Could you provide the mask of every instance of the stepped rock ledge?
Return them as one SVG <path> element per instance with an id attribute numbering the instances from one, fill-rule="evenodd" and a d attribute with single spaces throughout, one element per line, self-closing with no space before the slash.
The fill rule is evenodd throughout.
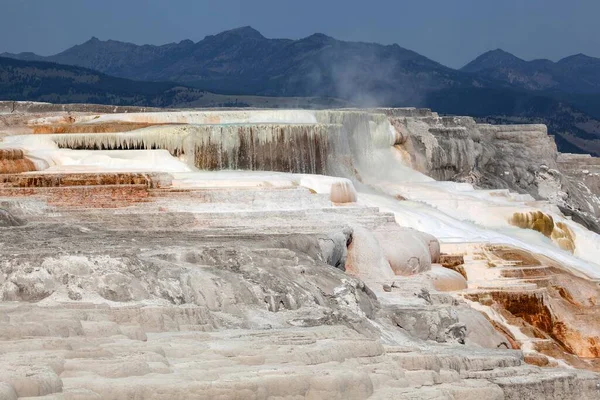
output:
<path id="1" fill-rule="evenodd" d="M 590 156 L 559 153 L 544 124 L 496 126 L 476 123 L 471 117 L 444 117 L 426 109 L 402 108 L 313 110 L 253 109 L 167 109 L 15 102 L 0 102 L 0 399 L 303 399 L 600 399 L 600 161 Z"/>

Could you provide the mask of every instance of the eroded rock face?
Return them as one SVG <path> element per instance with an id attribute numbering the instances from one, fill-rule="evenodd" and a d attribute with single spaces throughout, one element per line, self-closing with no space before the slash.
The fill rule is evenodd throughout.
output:
<path id="1" fill-rule="evenodd" d="M 600 334 L 597 300 L 600 294 L 596 284 L 549 265 L 542 255 L 536 255 L 515 249 L 497 247 L 485 250 L 486 258 L 495 260 L 488 267 L 489 280 L 485 282 L 478 282 L 474 285 L 477 289 L 462 292 L 461 297 L 480 303 L 489 316 L 496 316 L 495 322 L 496 328 L 504 334 L 513 347 L 525 348 L 534 363 L 545 362 L 536 355 L 540 353 L 549 357 L 545 364 L 550 366 L 558 359 L 576 367 L 597 370 L 598 338 Z M 464 267 L 472 275 L 481 275 L 480 267 L 469 266 L 476 261 L 467 261 Z"/>
<path id="2" fill-rule="evenodd" d="M 472 299 L 507 311 L 512 315 L 523 320 L 527 324 L 534 328 L 534 335 L 541 338 L 548 337 L 553 339 L 569 353 L 586 358 L 597 358 L 600 353 L 598 345 L 600 336 L 600 329 L 593 320 L 597 314 L 593 307 L 571 304 L 563 296 L 569 296 L 569 292 L 563 287 L 558 286 L 547 292 L 543 291 L 531 293 L 517 293 L 493 292 L 483 296 L 474 295 Z M 587 321 L 584 326 L 579 325 L 585 314 Z M 579 312 L 580 318 L 573 318 L 572 312 Z"/>
<path id="3" fill-rule="evenodd" d="M 398 146 L 408 157 L 412 167 L 439 180 L 450 180 L 471 183 L 479 187 L 496 189 L 505 188 L 521 193 L 527 193 L 538 199 L 547 199 L 570 215 L 574 215 L 594 231 L 599 232 L 600 203 L 598 199 L 597 181 L 594 177 L 596 169 L 594 158 L 559 154 L 553 139 L 544 125 L 521 125 L 495 126 L 477 123 L 470 117 L 440 117 L 436 113 L 426 112 L 416 115 L 393 109 L 384 109 L 399 136 L 403 138 Z"/>
<path id="4" fill-rule="evenodd" d="M 403 145 L 411 155 L 414 167 L 439 180 L 465 180 L 485 187 L 518 189 L 530 193 L 535 183 L 535 174 L 541 165 L 545 165 L 549 168 L 556 168 L 557 151 L 553 140 L 547 133 L 546 127 L 542 125 L 523 125 L 495 126 L 477 123 L 469 117 L 440 117 L 434 112 L 422 117 L 408 117 L 399 115 L 393 110 L 384 110 L 395 122 L 395 126 L 402 126 L 408 137 Z"/>

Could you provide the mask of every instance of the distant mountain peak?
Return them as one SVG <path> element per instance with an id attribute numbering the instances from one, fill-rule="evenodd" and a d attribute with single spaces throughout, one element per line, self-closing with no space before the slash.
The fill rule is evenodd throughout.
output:
<path id="1" fill-rule="evenodd" d="M 489 51 L 483 54 L 496 55 L 500 55 L 513 56 L 512 53 L 510 53 L 501 48 L 497 48 Z"/>
<path id="2" fill-rule="evenodd" d="M 303 39 L 303 40 L 315 42 L 324 43 L 331 41 L 335 41 L 337 40 L 332 37 L 328 36 L 322 33 L 315 33 L 311 35 Z"/>
<path id="3" fill-rule="evenodd" d="M 557 62 L 558 65 L 575 64 L 600 64 L 600 59 L 586 55 L 582 53 L 580 53 L 573 55 L 569 56 L 562 59 Z"/>
<path id="4" fill-rule="evenodd" d="M 266 39 L 259 31 L 255 29 L 250 26 L 245 26 L 236 28 L 222 32 L 213 37 L 227 37 L 236 36 L 241 38 L 260 39 Z"/>
<path id="5" fill-rule="evenodd" d="M 4 53 L 0 53 L 0 57 L 2 57 L 20 60 L 29 61 L 40 61 L 44 60 L 44 57 L 36 54 L 32 52 L 22 52 L 17 54 L 5 52 Z"/>
<path id="6" fill-rule="evenodd" d="M 526 62 L 518 57 L 502 49 L 499 48 L 486 52 L 482 54 L 474 60 L 460 69 L 467 72 L 478 72 L 484 69 L 503 67 L 512 67 Z"/>
<path id="7" fill-rule="evenodd" d="M 591 59 L 595 58 L 582 53 L 578 53 L 571 56 L 565 58 L 569 58 L 586 59 Z"/>
<path id="8" fill-rule="evenodd" d="M 505 61 L 503 60 L 512 61 L 525 61 L 520 58 L 498 47 L 497 49 L 489 51 L 483 54 L 477 58 L 486 59 L 493 59 L 497 61 Z"/>

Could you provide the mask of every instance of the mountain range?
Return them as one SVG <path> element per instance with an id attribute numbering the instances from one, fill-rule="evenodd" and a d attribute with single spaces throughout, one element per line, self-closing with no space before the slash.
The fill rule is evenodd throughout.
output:
<path id="1" fill-rule="evenodd" d="M 83 67 L 121 78 L 149 81 L 169 81 L 220 93 L 245 94 L 273 96 L 329 96 L 351 99 L 358 103 L 397 103 L 408 104 L 420 102 L 424 92 L 451 87 L 468 87 L 474 83 L 461 72 L 444 66 L 414 52 L 395 45 L 387 46 L 339 41 L 322 34 L 315 34 L 299 40 L 279 39 L 268 39 L 251 27 L 243 27 L 207 37 L 196 43 L 188 40 L 161 46 L 137 45 L 109 40 L 101 41 L 95 38 L 51 57 L 43 57 L 32 54 L 1 54 L 0 56 L 32 61 L 46 61 Z"/>
<path id="2" fill-rule="evenodd" d="M 172 83 L 150 82 L 141 82 L 109 76 L 96 71 L 79 67 L 36 61 L 24 61 L 7 58 L 0 58 L 0 100 L 24 100 L 60 103 L 74 102 L 124 105 L 165 106 L 171 105 L 183 96 L 196 99 L 204 93 L 198 89 L 180 87 Z"/>
<path id="3" fill-rule="evenodd" d="M 163 107 L 272 107 L 305 108 L 348 107 L 348 103 L 338 99 L 310 97 L 296 97 L 274 98 L 270 97 L 218 94 L 180 85 L 170 82 L 146 82 L 114 77 L 86 68 L 40 61 L 26 61 L 0 57 L 0 100 L 10 100 L 37 101 L 56 103 L 85 103 Z"/>
<path id="4" fill-rule="evenodd" d="M 600 59 L 581 55 L 570 56 L 557 62 L 546 60 L 526 61 L 501 50 L 488 51 L 457 71 L 395 44 L 391 45 L 341 41 L 319 33 L 298 40 L 266 38 L 252 27 L 244 27 L 209 36 L 196 43 L 189 40 L 159 46 L 131 44 L 112 40 L 102 41 L 96 38 L 52 56 L 44 57 L 32 53 L 0 54 L 0 97 L 5 98 L 65 102 L 86 101 L 165 106 L 199 106 L 198 101 L 210 92 L 236 98 L 235 102 L 226 100 L 218 104 L 256 105 L 254 96 L 263 96 L 260 105 L 276 106 L 287 97 L 329 99 L 320 103 L 350 104 L 360 106 L 426 106 L 442 113 L 470 115 L 484 121 L 511 123 L 519 122 L 539 122 L 548 124 L 562 151 L 600 153 Z M 75 87 L 56 81 L 61 74 L 70 76 L 78 83 Z M 15 60 L 20 60 L 18 78 L 14 79 Z M 49 69 L 63 71 L 49 74 Z"/>
<path id="5" fill-rule="evenodd" d="M 568 93 L 593 94 L 600 94 L 600 59 L 579 54 L 564 58 L 556 62 L 544 59 L 526 61 L 500 49 L 496 49 L 483 54 L 462 68 L 461 71 L 476 74 L 483 77 L 504 82 L 524 89 L 536 91 L 560 91 Z"/>

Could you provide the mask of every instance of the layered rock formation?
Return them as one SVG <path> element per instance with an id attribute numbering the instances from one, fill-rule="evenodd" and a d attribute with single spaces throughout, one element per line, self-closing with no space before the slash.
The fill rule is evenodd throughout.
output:
<path id="1" fill-rule="evenodd" d="M 505 188 L 521 193 L 527 193 L 538 199 L 545 199 L 560 207 L 563 212 L 582 222 L 590 229 L 600 233 L 599 217 L 600 213 L 597 185 L 596 181 L 581 179 L 578 169 L 588 159 L 593 165 L 595 158 L 579 155 L 559 155 L 553 137 L 548 135 L 546 125 L 516 125 L 496 126 L 477 123 L 470 117 L 441 117 L 427 110 L 417 112 L 400 109 L 383 109 L 401 135 L 403 141 L 401 146 L 407 153 L 412 167 L 438 180 L 450 180 L 471 183 L 478 187 L 493 189 Z"/>
<path id="2" fill-rule="evenodd" d="M 232 110 L 210 111 L 110 110 L 88 106 L 56 110 L 31 104 L 5 115 L 0 153 L 34 166 L 26 171 L 2 171 L 0 189 L 0 399 L 33 398 L 57 399 L 272 398 L 406 399 L 441 398 L 537 399 L 598 398 L 598 362 L 600 328 L 597 323 L 598 235 L 558 210 L 569 205 L 592 227 L 595 216 L 592 209 L 576 210 L 574 194 L 552 196 L 540 177 L 551 170 L 558 188 L 566 188 L 576 162 L 558 154 L 542 126 L 493 127 L 476 125 L 470 118 L 442 118 L 426 110 Z M 594 180 L 577 185 L 577 198 L 595 204 Z"/>

